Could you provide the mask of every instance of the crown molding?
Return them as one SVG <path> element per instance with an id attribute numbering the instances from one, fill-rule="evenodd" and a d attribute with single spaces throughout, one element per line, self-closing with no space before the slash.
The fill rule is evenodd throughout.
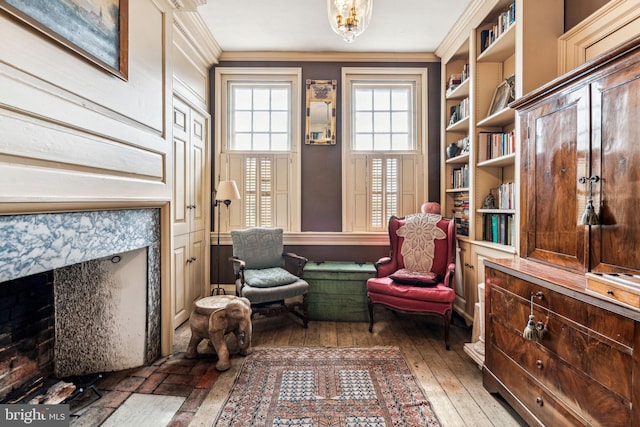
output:
<path id="1" fill-rule="evenodd" d="M 209 65 L 217 64 L 222 53 L 222 50 L 218 43 L 207 27 L 202 17 L 197 12 L 181 11 L 179 8 L 174 14 L 173 24 L 175 29 L 181 33 L 192 45 L 195 50 L 199 53 L 205 62 Z M 179 0 L 171 0 L 174 1 L 181 1 Z"/>
<path id="2" fill-rule="evenodd" d="M 284 61 L 307 62 L 388 62 L 392 63 L 403 62 L 439 62 L 440 60 L 435 54 L 428 52 L 351 52 L 279 51 L 235 51 L 231 52 L 222 52 L 219 61 Z"/>
<path id="3" fill-rule="evenodd" d="M 473 30 L 478 27 L 490 12 L 499 4 L 501 0 L 474 0 L 469 3 L 458 19 L 454 24 L 438 47 L 436 48 L 435 53 L 444 62 L 448 62 L 457 52 Z"/>
<path id="4" fill-rule="evenodd" d="M 197 7 L 198 7 L 207 3 L 207 0 L 169 0 L 172 6 L 176 9 L 182 11 L 196 11 Z"/>
<path id="5" fill-rule="evenodd" d="M 587 58 L 587 49 L 596 43 L 603 41 L 608 37 L 613 37 L 619 31 L 626 27 L 639 26 L 640 14 L 640 3 L 636 1 L 618 0 L 611 0 L 558 38 L 558 75 L 563 74 L 586 62 Z"/>

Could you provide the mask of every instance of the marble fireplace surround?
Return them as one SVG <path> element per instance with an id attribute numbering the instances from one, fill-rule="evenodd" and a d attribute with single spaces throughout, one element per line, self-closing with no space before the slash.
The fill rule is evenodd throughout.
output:
<path id="1" fill-rule="evenodd" d="M 161 311 L 160 300 L 160 209 L 123 209 L 0 216 L 0 283 L 34 274 L 53 270 L 56 313 L 56 327 L 67 336 L 74 337 L 85 346 L 101 349 L 88 358 L 82 349 L 67 349 L 58 375 L 76 375 L 121 369 L 122 360 L 133 359 L 112 351 L 114 342 L 130 340 L 131 336 L 119 338 L 113 336 L 112 331 L 101 333 L 94 332 L 108 325 L 99 324 L 113 314 L 104 313 L 103 307 L 110 306 L 121 311 L 135 311 L 142 317 L 142 329 L 137 335 L 145 341 L 138 359 L 140 365 L 152 362 L 160 356 Z M 127 292 L 129 278 L 138 282 L 146 280 L 136 292 L 139 307 L 122 309 L 122 301 L 128 299 L 121 292 Z M 73 372 L 75 368 L 85 372 Z M 121 267 L 122 273 L 116 274 Z"/>

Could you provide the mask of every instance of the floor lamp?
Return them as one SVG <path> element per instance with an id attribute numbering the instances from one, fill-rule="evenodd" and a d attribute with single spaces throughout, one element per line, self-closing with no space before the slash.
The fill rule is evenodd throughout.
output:
<path id="1" fill-rule="evenodd" d="M 227 206 L 227 210 L 233 199 L 234 200 L 240 200 L 241 197 L 235 181 L 219 181 L 217 190 L 214 193 L 214 201 L 213 206 L 218 208 L 217 237 L 217 284 L 216 288 L 212 290 L 211 295 L 218 295 L 225 294 L 224 289 L 220 287 L 220 267 L 221 263 L 220 230 L 221 206 L 223 204 Z"/>

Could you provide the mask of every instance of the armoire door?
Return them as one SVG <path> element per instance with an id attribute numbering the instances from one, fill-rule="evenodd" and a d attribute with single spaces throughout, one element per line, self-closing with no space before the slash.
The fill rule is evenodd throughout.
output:
<path id="1" fill-rule="evenodd" d="M 578 271 L 585 271 L 587 267 L 587 228 L 579 222 L 585 206 L 587 185 L 580 183 L 580 177 L 589 177 L 589 88 L 583 87 L 578 89 L 565 91 L 551 97 L 527 112 L 521 118 L 523 135 L 521 169 L 523 178 L 521 182 L 522 210 L 521 237 L 521 256 L 563 266 Z"/>
<path id="2" fill-rule="evenodd" d="M 600 219 L 600 225 L 591 228 L 591 271 L 609 271 L 640 270 L 640 197 L 640 140 L 640 117 L 637 112 L 640 107 L 640 54 L 636 54 L 616 68 L 615 72 L 597 80 L 591 84 L 592 116 L 592 175 L 600 177 L 594 185 L 594 203 Z"/>

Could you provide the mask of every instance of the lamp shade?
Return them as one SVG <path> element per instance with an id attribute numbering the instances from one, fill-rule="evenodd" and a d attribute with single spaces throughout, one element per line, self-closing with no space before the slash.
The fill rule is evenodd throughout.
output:
<path id="1" fill-rule="evenodd" d="M 237 200 L 242 199 L 238 189 L 235 181 L 220 181 L 215 195 L 215 200 L 220 201 L 233 200 Z"/>
<path id="2" fill-rule="evenodd" d="M 332 29 L 344 39 L 348 43 L 353 42 L 357 36 L 364 32 L 369 24 L 371 17 L 373 0 L 327 0 L 328 18 Z"/>

